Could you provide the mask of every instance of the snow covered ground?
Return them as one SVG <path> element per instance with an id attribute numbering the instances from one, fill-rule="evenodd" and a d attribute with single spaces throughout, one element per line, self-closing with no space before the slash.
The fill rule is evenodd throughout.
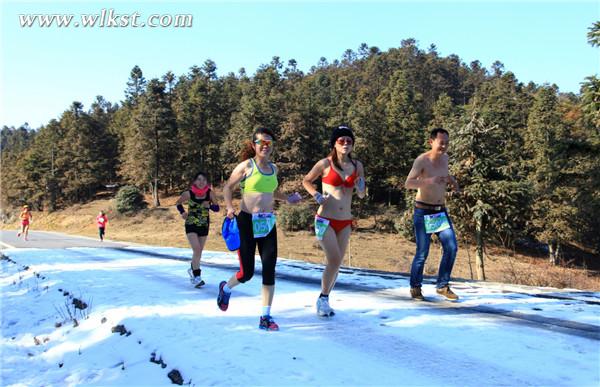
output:
<path id="1" fill-rule="evenodd" d="M 124 385 L 170 385 L 177 371 L 183 383 L 195 386 L 220 385 L 283 385 L 510 386 L 600 386 L 600 293 L 596 293 L 470 282 L 455 282 L 452 287 L 462 300 L 454 304 L 437 297 L 430 281 L 423 287 L 429 302 L 410 301 L 406 276 L 345 268 L 330 299 L 337 313 L 333 319 L 319 319 L 314 312 L 322 266 L 281 259 L 278 264 L 278 280 L 272 313 L 281 330 L 275 333 L 258 330 L 260 306 L 260 260 L 253 280 L 234 289 L 228 312 L 219 311 L 216 304 L 217 284 L 233 275 L 238 260 L 233 253 L 205 252 L 203 256 L 203 278 L 208 284 L 200 290 L 190 287 L 187 272 L 191 251 L 187 249 L 144 247 L 118 248 L 5 249 L 0 278 L 2 323 L 1 386 Z"/>

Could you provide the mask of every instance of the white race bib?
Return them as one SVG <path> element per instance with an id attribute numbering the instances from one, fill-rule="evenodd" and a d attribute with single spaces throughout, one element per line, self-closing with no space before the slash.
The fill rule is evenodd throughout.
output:
<path id="1" fill-rule="evenodd" d="M 321 217 L 317 215 L 315 215 L 315 220 L 314 224 L 315 230 L 315 234 L 318 240 L 323 240 L 324 235 L 329 225 L 330 220 Z"/>
<path id="2" fill-rule="evenodd" d="M 450 224 L 445 212 L 436 213 L 428 215 L 424 215 L 425 230 L 427 234 L 436 233 L 450 228 Z"/>
<path id="3" fill-rule="evenodd" d="M 254 238 L 259 238 L 266 237 L 271 231 L 275 225 L 276 221 L 276 216 L 272 213 L 253 213 L 252 218 L 253 232 Z"/>

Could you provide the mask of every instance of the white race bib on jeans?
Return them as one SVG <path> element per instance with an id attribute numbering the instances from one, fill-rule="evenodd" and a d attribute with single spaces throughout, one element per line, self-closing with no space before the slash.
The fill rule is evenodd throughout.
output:
<path id="1" fill-rule="evenodd" d="M 450 228 L 450 224 L 445 212 L 436 213 L 428 215 L 424 215 L 425 230 L 427 234 L 436 233 Z"/>

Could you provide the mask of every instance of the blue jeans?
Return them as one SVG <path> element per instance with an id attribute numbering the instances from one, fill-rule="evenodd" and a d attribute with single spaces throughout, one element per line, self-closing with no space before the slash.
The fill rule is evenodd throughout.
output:
<path id="1" fill-rule="evenodd" d="M 429 249 L 431 240 L 431 234 L 427 234 L 425 230 L 424 216 L 440 212 L 439 211 L 415 208 L 413 218 L 416 241 L 416 253 L 413 260 L 411 268 L 410 287 L 419 287 L 422 285 L 425 262 L 429 253 Z M 445 211 L 451 227 L 436 234 L 442 244 L 443 252 L 439 269 L 436 288 L 440 288 L 448 286 L 452 269 L 455 261 L 457 250 L 457 244 L 455 234 L 451 220 L 446 211 Z"/>

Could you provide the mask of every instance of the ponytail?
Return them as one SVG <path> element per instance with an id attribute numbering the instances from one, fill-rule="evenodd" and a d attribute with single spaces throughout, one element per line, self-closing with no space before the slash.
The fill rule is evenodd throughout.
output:
<path id="1" fill-rule="evenodd" d="M 275 136 L 273 132 L 269 129 L 265 128 L 259 128 L 254 131 L 252 138 L 252 141 L 245 141 L 242 149 L 240 152 L 240 161 L 244 161 L 254 157 L 256 154 L 254 144 L 254 142 L 257 138 L 257 134 L 262 134 L 270 136 L 275 141 Z"/>
<path id="2" fill-rule="evenodd" d="M 244 161 L 254 157 L 256 155 L 253 143 L 249 140 L 246 140 L 243 145 L 243 147 L 240 152 L 239 155 L 240 161 Z"/>

